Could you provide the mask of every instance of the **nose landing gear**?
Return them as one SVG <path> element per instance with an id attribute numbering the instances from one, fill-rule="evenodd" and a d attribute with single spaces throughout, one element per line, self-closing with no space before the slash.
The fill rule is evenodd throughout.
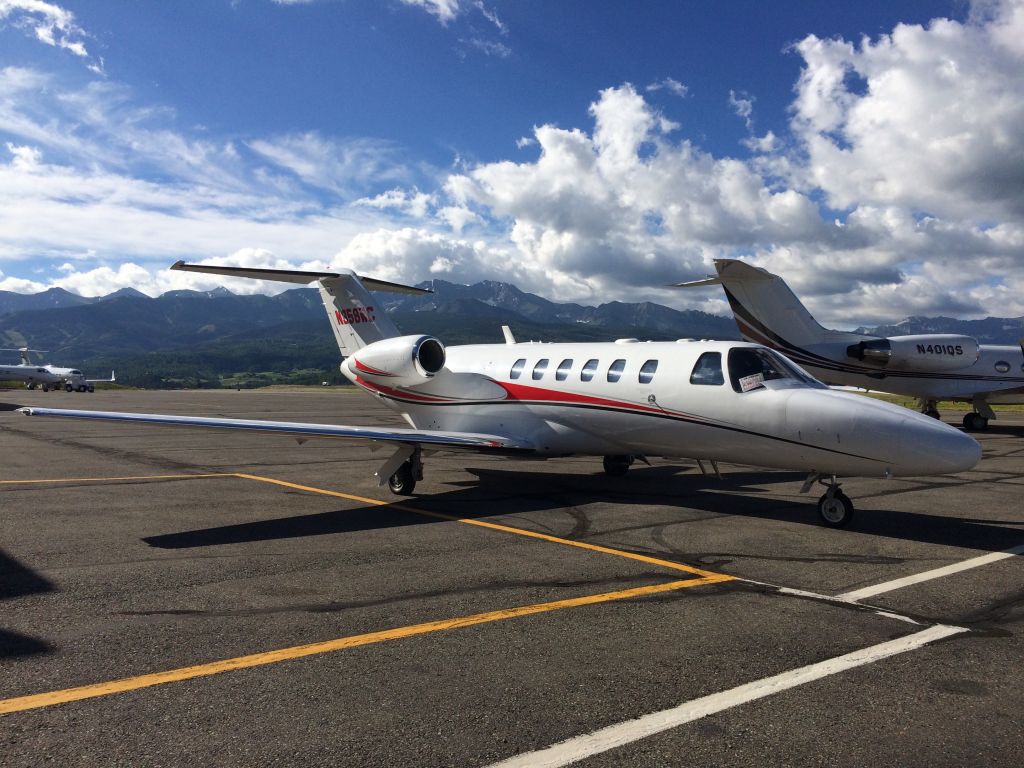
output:
<path id="1" fill-rule="evenodd" d="M 854 509 L 852 501 L 842 492 L 835 476 L 830 476 L 828 480 L 823 479 L 818 473 L 811 473 L 805 482 L 800 492 L 804 493 L 808 492 L 815 482 L 827 486 L 828 490 L 817 502 L 818 513 L 823 523 L 827 526 L 835 528 L 841 528 L 847 525 L 853 517 Z"/>

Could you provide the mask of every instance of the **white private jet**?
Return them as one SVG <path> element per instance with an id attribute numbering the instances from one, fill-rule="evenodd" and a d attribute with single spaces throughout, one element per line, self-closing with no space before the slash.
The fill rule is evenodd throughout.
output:
<path id="1" fill-rule="evenodd" d="M 608 475 L 623 475 L 634 459 L 657 456 L 728 462 L 809 472 L 804 492 L 817 481 L 828 487 L 817 506 L 824 523 L 837 527 L 848 523 L 854 508 L 835 480 L 837 476 L 891 477 L 953 473 L 971 469 L 981 457 L 979 443 L 956 429 L 902 408 L 828 389 L 784 357 L 758 344 L 721 342 L 641 342 L 626 338 L 613 343 L 517 343 L 505 327 L 506 343 L 444 347 L 437 338 L 417 334 L 401 336 L 367 290 L 426 293 L 419 289 L 358 276 L 352 272 L 305 272 L 178 264 L 173 269 L 306 284 L 316 281 L 342 355 L 341 370 L 346 377 L 400 414 L 411 428 L 387 428 L 23 407 L 25 415 L 62 417 L 263 431 L 309 437 L 357 438 L 397 446 L 376 474 L 396 494 L 410 494 L 421 475 L 423 452 L 457 449 L 543 458 L 576 454 L 602 456 Z"/>
<path id="2" fill-rule="evenodd" d="M 818 324 L 781 277 L 737 260 L 715 259 L 717 276 L 675 285 L 682 288 L 722 284 L 743 338 L 778 350 L 823 381 L 835 385 L 852 386 L 918 398 L 923 413 L 938 419 L 938 400 L 970 402 L 974 408 L 964 416 L 963 425 L 967 430 L 984 430 L 995 415 L 990 404 L 1024 403 L 1024 339 L 1019 347 L 982 345 L 973 337 L 949 334 L 912 335 L 883 338 L 827 329 Z"/>
<path id="3" fill-rule="evenodd" d="M 28 389 L 40 388 L 44 391 L 64 389 L 68 392 L 93 392 L 97 383 L 108 383 L 116 381 L 113 370 L 109 379 L 87 379 L 81 370 L 54 366 L 49 364 L 34 365 L 29 358 L 29 353 L 44 353 L 46 350 L 36 350 L 23 347 L 15 349 L 0 349 L 9 352 L 18 351 L 21 356 L 21 363 L 16 365 L 0 365 L 0 381 L 8 380 L 23 381 Z"/>

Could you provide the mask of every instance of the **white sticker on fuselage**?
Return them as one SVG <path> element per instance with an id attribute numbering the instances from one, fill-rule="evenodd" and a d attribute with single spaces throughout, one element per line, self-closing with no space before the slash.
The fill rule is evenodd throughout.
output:
<path id="1" fill-rule="evenodd" d="M 758 373 L 749 376 L 741 377 L 739 380 L 741 392 L 747 392 L 762 386 L 764 382 L 764 377 L 762 373 Z"/>

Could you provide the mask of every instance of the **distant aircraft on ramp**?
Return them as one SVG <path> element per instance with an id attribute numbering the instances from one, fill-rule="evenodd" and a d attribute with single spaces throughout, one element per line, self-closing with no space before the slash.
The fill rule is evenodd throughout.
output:
<path id="1" fill-rule="evenodd" d="M 675 285 L 686 288 L 722 285 L 743 338 L 779 351 L 828 384 L 852 386 L 918 398 L 922 413 L 939 419 L 937 403 L 942 400 L 970 402 L 973 410 L 965 415 L 962 425 L 969 430 L 984 430 L 995 415 L 990 404 L 1024 403 L 1024 339 L 1021 346 L 982 345 L 973 337 L 949 334 L 913 335 L 884 338 L 823 328 L 810 314 L 781 277 L 736 259 L 715 259 L 717 276 Z"/>
<path id="2" fill-rule="evenodd" d="M 49 364 L 34 365 L 29 358 L 30 353 L 43 353 L 45 350 L 36 350 L 24 347 L 15 349 L 0 349 L 0 352 L 21 352 L 21 364 L 9 365 L 0 364 L 0 381 L 23 381 L 28 389 L 40 388 L 44 391 L 63 389 L 68 392 L 93 392 L 97 383 L 108 383 L 116 381 L 113 370 L 109 379 L 87 379 L 81 370 L 54 366 Z"/>
<path id="3" fill-rule="evenodd" d="M 844 526 L 853 514 L 853 504 L 839 488 L 837 476 L 918 476 L 966 471 L 980 459 L 980 445 L 968 435 L 912 411 L 852 394 L 832 391 L 779 354 L 760 345 L 740 342 L 639 342 L 633 338 L 604 343 L 517 343 L 506 327 L 505 343 L 445 347 L 440 340 L 424 334 L 401 335 L 368 290 L 419 293 L 428 291 L 355 275 L 352 271 L 309 272 L 178 264 L 173 269 L 304 284 L 316 281 L 342 356 L 341 371 L 350 380 L 401 415 L 411 428 L 374 427 L 26 407 L 25 415 L 248 430 L 292 435 L 301 440 L 313 437 L 352 438 L 395 447 L 375 474 L 397 494 L 409 495 L 423 473 L 422 456 L 436 450 L 461 450 L 542 458 L 576 455 L 602 456 L 607 475 L 624 475 L 632 463 L 653 456 L 727 462 L 807 472 L 804 493 L 817 482 L 827 487 L 817 506 L 826 525 Z"/>

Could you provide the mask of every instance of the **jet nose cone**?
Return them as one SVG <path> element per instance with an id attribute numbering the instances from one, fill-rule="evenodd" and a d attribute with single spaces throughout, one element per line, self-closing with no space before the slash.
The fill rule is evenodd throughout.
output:
<path id="1" fill-rule="evenodd" d="M 965 433 L 925 416 L 913 414 L 913 418 L 908 418 L 899 432 L 899 454 L 893 474 L 904 475 L 930 475 L 962 472 L 973 468 L 981 458 L 981 446 L 977 441 Z"/>

